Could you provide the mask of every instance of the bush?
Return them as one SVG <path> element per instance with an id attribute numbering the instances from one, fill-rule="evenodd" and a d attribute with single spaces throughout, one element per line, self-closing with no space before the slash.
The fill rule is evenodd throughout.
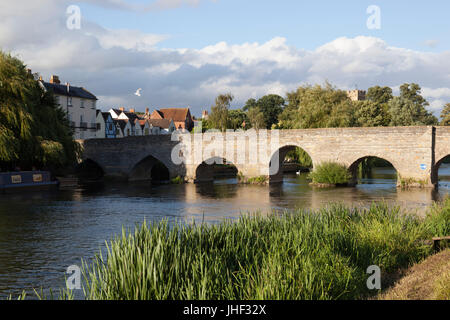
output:
<path id="1" fill-rule="evenodd" d="M 348 168 L 344 165 L 332 162 L 325 162 L 316 166 L 313 171 L 309 174 L 309 178 L 311 179 L 313 183 L 317 184 L 321 184 L 338 185 L 346 184 L 351 180 L 351 175 L 348 170 Z"/>

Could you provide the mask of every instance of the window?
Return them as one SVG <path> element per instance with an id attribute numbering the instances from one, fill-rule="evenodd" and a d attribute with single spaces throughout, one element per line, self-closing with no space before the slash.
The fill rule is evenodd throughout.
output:
<path id="1" fill-rule="evenodd" d="M 96 104 L 95 101 L 92 101 L 91 109 L 95 109 L 96 108 Z"/>
<path id="2" fill-rule="evenodd" d="M 84 100 L 81 100 L 81 108 L 84 108 Z"/>
<path id="3" fill-rule="evenodd" d="M 113 131 L 113 127 L 111 123 L 109 125 L 109 131 L 112 132 Z"/>
<path id="4" fill-rule="evenodd" d="M 145 128 L 145 135 L 149 135 L 149 129 L 147 128 Z"/>
<path id="5" fill-rule="evenodd" d="M 60 97 L 59 96 L 55 96 L 55 101 L 57 105 L 60 105 Z"/>
<path id="6" fill-rule="evenodd" d="M 101 124 L 99 123 L 96 124 L 97 130 L 98 132 L 101 128 Z"/>

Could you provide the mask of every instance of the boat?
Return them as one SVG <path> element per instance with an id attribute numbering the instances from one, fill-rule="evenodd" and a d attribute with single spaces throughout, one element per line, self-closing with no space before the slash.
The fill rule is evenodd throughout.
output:
<path id="1" fill-rule="evenodd" d="M 0 193 L 6 193 L 10 191 L 37 190 L 57 188 L 59 184 L 59 182 L 51 179 L 51 174 L 47 171 L 19 171 L 15 172 L 0 172 Z"/>

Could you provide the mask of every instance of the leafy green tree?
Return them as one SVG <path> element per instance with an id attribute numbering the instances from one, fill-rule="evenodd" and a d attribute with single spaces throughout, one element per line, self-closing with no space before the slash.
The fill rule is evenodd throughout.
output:
<path id="1" fill-rule="evenodd" d="M 228 121 L 228 129 L 235 129 L 233 130 L 239 129 L 243 129 L 244 127 L 244 123 L 246 126 L 248 122 L 249 123 L 247 115 L 243 110 L 237 109 L 235 110 L 229 110 L 228 115 L 229 120 Z"/>
<path id="2" fill-rule="evenodd" d="M 208 122 L 210 128 L 219 129 L 224 132 L 227 129 L 229 121 L 229 110 L 231 103 L 234 98 L 231 93 L 227 94 L 222 94 L 218 96 L 215 100 L 215 105 L 211 107 L 211 114 L 209 115 Z"/>
<path id="3" fill-rule="evenodd" d="M 445 126 L 450 126 L 450 103 L 447 103 L 442 111 L 441 116 L 440 116 L 442 120 L 441 121 L 440 125 Z"/>
<path id="4" fill-rule="evenodd" d="M 354 102 L 356 109 L 355 114 L 357 121 L 358 126 L 365 127 L 388 126 L 390 122 L 389 113 L 387 108 L 387 104 L 376 102 L 369 100 L 359 101 Z"/>
<path id="5" fill-rule="evenodd" d="M 271 129 L 274 124 L 278 123 L 278 116 L 283 110 L 285 103 L 285 99 L 278 95 L 273 94 L 269 94 L 262 97 L 256 101 L 255 99 L 249 99 L 243 109 L 245 112 L 256 106 L 263 115 L 265 124 L 267 129 Z"/>
<path id="6" fill-rule="evenodd" d="M 67 165 L 75 161 L 80 147 L 73 139 L 72 134 L 66 114 L 56 103 L 52 92 L 46 92 L 35 79 L 34 75 L 27 71 L 23 62 L 8 54 L 0 52 L 0 164 L 3 169 L 10 169 L 16 166 L 24 168 L 31 168 L 32 166 L 49 168 Z"/>
<path id="7" fill-rule="evenodd" d="M 257 130 L 261 129 L 266 128 L 266 124 L 264 119 L 264 115 L 260 110 L 258 107 L 253 107 L 248 110 L 247 114 L 251 127 Z"/>
<path id="8" fill-rule="evenodd" d="M 302 86 L 295 91 L 287 94 L 287 98 L 288 104 L 279 117 L 279 121 L 276 128 L 287 129 L 314 128 L 341 127 L 351 127 L 356 125 L 355 107 L 348 97 L 345 91 L 337 89 L 327 82 L 323 87 L 319 85 L 312 86 L 308 85 Z"/>
<path id="9" fill-rule="evenodd" d="M 385 104 L 389 102 L 394 96 L 393 95 L 392 89 L 389 87 L 385 87 L 376 86 L 369 88 L 366 95 L 366 99 L 377 104 Z"/>
<path id="10" fill-rule="evenodd" d="M 421 105 L 402 97 L 394 97 L 389 103 L 389 111 L 391 119 L 390 124 L 392 126 L 402 126 L 425 125 L 436 125 L 438 122 L 437 118 L 435 117 L 429 112 Z"/>

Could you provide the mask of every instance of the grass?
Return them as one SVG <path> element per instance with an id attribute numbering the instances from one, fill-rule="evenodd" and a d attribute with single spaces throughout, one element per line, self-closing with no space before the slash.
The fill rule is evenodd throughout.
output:
<path id="1" fill-rule="evenodd" d="M 313 171 L 309 174 L 309 178 L 311 179 L 313 184 L 339 185 L 347 184 L 351 180 L 351 175 L 348 170 L 348 168 L 344 165 L 332 162 L 324 162 L 314 167 Z"/>
<path id="2" fill-rule="evenodd" d="M 178 176 L 176 177 L 171 179 L 171 184 L 183 184 L 185 183 L 184 178 L 180 177 L 182 176 Z"/>
<path id="3" fill-rule="evenodd" d="M 241 172 L 238 172 L 237 177 L 239 183 L 241 184 L 245 184 L 262 185 L 267 184 L 269 181 L 269 177 L 263 175 L 249 178 L 244 176 Z"/>
<path id="4" fill-rule="evenodd" d="M 429 245 L 424 244 L 424 239 L 450 232 L 447 216 L 450 209 L 450 200 L 440 207 L 435 207 L 425 219 L 403 213 L 397 208 L 392 209 L 385 204 L 374 204 L 368 209 L 347 208 L 341 205 L 334 205 L 316 212 L 300 211 L 293 213 L 273 214 L 268 217 L 257 215 L 241 217 L 237 222 L 225 221 L 217 225 L 170 225 L 165 221 L 137 226 L 133 233 L 123 230 L 122 235 L 107 243 L 107 256 L 96 255 L 91 265 L 83 264 L 84 291 L 87 299 L 156 299 L 197 300 L 210 299 L 237 300 L 348 299 L 364 298 L 377 293 L 366 289 L 367 266 L 378 265 L 384 274 L 408 267 L 422 260 L 432 253 Z M 447 287 L 437 284 L 441 291 L 446 293 Z"/>

